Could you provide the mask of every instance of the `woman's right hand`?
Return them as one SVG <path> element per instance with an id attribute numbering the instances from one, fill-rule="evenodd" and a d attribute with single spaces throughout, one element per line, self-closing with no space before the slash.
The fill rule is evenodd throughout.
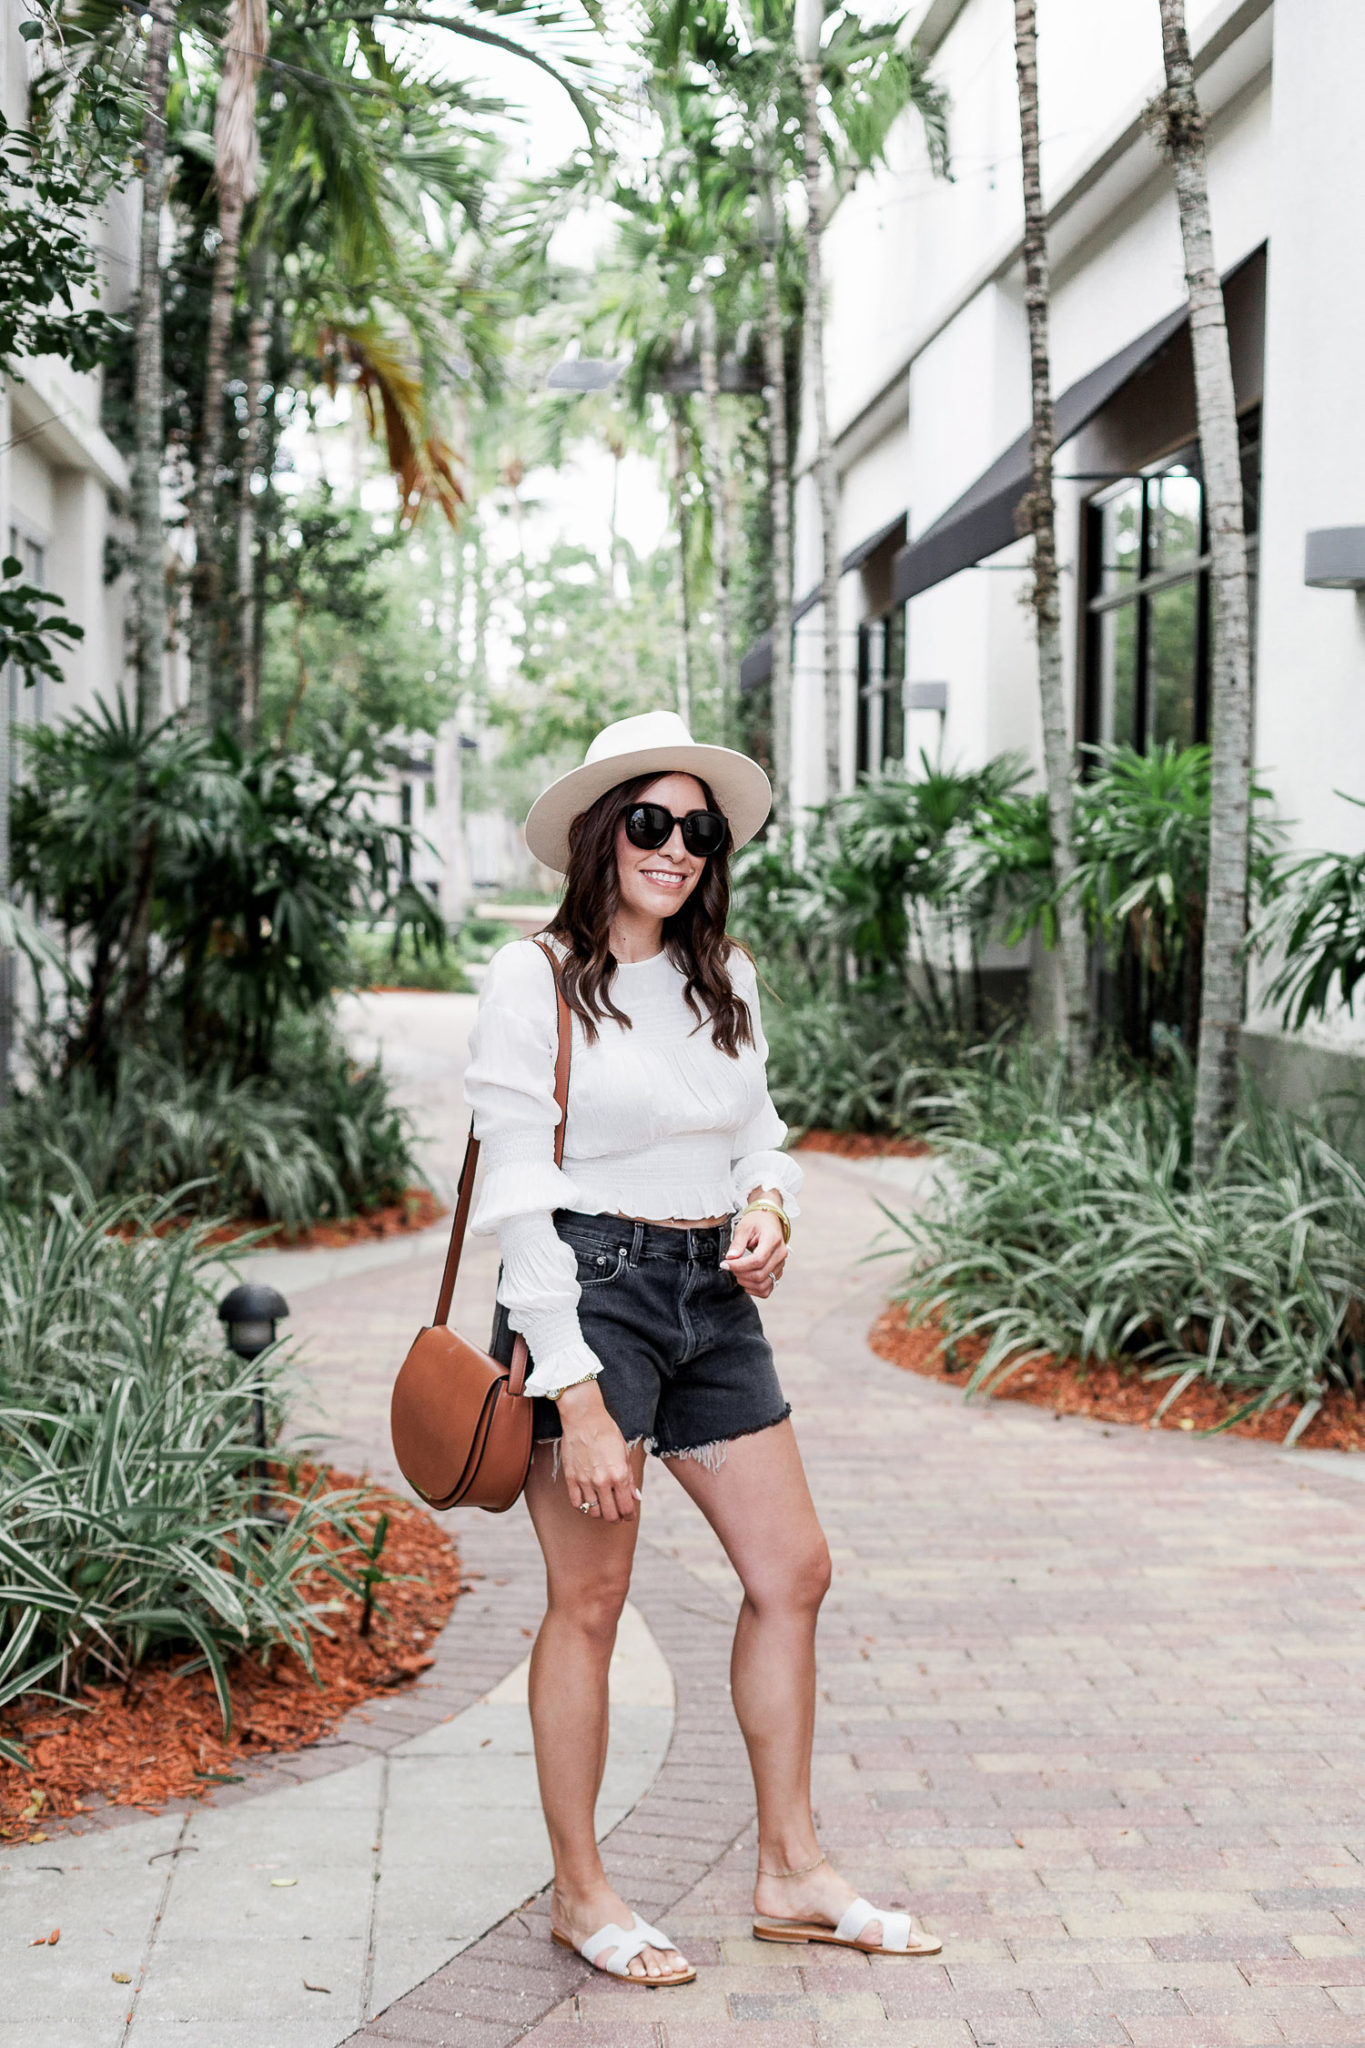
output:
<path id="1" fill-rule="evenodd" d="M 572 1506 L 577 1510 L 585 1500 L 592 1505 L 592 1518 L 612 1523 L 635 1518 L 639 1496 L 622 1432 L 608 1413 L 596 1381 L 588 1381 L 565 1390 L 558 1399 L 562 1431 L 561 1460 Z"/>

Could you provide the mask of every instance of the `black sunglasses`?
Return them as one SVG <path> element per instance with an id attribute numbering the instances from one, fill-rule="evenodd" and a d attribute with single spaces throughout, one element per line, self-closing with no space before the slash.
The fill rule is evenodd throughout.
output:
<path id="1" fill-rule="evenodd" d="M 678 818 L 662 805 L 651 803 L 633 805 L 626 813 L 624 822 L 626 837 L 632 845 L 645 850 L 657 850 L 667 844 L 675 825 L 681 828 L 684 847 L 692 855 L 705 858 L 719 854 L 726 846 L 729 825 L 723 815 L 710 810 L 698 809 Z"/>

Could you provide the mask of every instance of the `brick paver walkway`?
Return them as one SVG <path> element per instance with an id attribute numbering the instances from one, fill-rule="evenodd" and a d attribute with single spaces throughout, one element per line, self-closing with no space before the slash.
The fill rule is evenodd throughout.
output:
<path id="1" fill-rule="evenodd" d="M 1067 2048 L 1079 2042 L 1153 2048 L 1310 2048 L 1365 2043 L 1365 1839 L 1360 1706 L 1365 1491 L 1339 1468 L 1237 1440 L 1211 1443 L 1102 1427 L 1006 1404 L 966 1408 L 955 1391 L 899 1374 L 865 1349 L 881 1272 L 858 1261 L 881 1220 L 868 1181 L 842 1162 L 813 1158 L 792 1273 L 768 1313 L 837 1569 L 822 1628 L 818 1796 L 825 1845 L 868 1895 L 921 1912 L 946 1939 L 941 1960 L 901 1962 L 755 1944 L 747 1935 L 753 1840 L 748 1790 L 725 1694 L 726 1625 L 736 1592 L 715 1542 L 664 1473 L 651 1469 L 636 1598 L 672 1663 L 681 1694 L 675 1748 L 655 1789 L 611 1840 L 611 1862 L 647 1914 L 662 1916 L 703 1969 L 695 1987 L 653 1995 L 614 1985 L 548 1945 L 537 1901 L 367 2028 L 365 2040 L 488 2048 L 523 2039 L 536 2048 Z M 392 1361 L 434 1276 L 407 1266 L 344 1284 L 296 1316 L 349 1433 L 382 1455 L 382 1397 Z M 485 1573 L 479 1605 L 506 1645 L 535 1621 L 535 1564 L 523 1513 L 456 1518 L 467 1564 Z"/>

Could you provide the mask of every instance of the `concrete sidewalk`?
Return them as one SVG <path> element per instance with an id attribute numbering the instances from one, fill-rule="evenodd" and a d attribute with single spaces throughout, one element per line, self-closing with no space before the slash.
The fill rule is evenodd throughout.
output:
<path id="1" fill-rule="evenodd" d="M 464 1712 L 346 1768 L 221 1807 L 205 1806 L 17 1848 L 0 1861 L 5 1980 L 0 2000 L 0 2044 L 33 2048 L 330 2048 L 449 1961 L 543 1886 L 552 1867 L 536 1789 L 524 1661 L 484 1698 Z M 599 1811 L 599 1830 L 607 1833 L 631 1810 L 659 1773 L 673 1729 L 672 1677 L 641 1616 L 629 1610 L 612 1665 L 612 1740 Z M 58 1944 L 33 1946 L 57 1927 Z"/>

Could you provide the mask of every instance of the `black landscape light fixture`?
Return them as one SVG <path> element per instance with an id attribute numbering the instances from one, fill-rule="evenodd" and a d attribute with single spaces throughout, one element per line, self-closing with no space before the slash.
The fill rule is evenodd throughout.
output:
<path id="1" fill-rule="evenodd" d="M 277 1323 L 289 1314 L 287 1301 L 275 1288 L 260 1283 L 242 1283 L 232 1288 L 219 1303 L 217 1313 L 224 1325 L 228 1345 L 235 1355 L 248 1362 L 260 1356 L 276 1341 Z M 253 1392 L 256 1443 L 263 1452 L 267 1447 L 264 1388 L 259 1380 Z"/>

